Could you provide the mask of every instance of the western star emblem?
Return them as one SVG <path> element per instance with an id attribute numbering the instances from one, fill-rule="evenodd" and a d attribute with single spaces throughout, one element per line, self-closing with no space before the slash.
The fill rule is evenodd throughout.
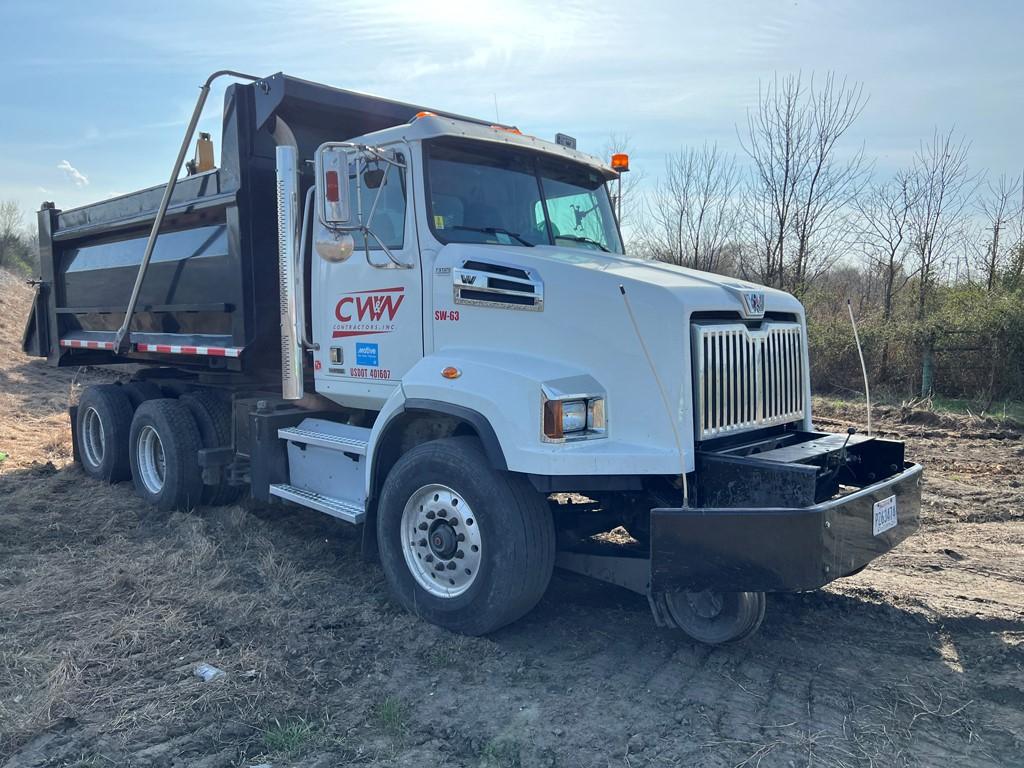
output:
<path id="1" fill-rule="evenodd" d="M 747 292 L 748 307 L 751 314 L 756 315 L 763 315 L 764 311 L 764 292 Z"/>

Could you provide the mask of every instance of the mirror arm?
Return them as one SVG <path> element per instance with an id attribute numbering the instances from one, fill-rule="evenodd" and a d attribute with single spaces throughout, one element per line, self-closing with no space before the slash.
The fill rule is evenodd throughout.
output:
<path id="1" fill-rule="evenodd" d="M 363 227 L 364 245 L 367 263 L 372 267 L 380 269 L 389 269 L 393 268 L 408 269 L 414 268 L 414 264 L 405 263 L 397 259 L 390 250 L 377 235 L 368 228 Z M 384 252 L 391 264 L 381 264 L 375 263 L 370 259 L 367 234 L 373 238 Z"/>

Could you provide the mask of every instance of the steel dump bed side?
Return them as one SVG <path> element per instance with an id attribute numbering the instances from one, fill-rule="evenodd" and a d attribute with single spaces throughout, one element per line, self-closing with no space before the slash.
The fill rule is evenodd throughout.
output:
<path id="1" fill-rule="evenodd" d="M 113 342 L 125 312 L 165 186 L 157 186 L 65 212 L 47 203 L 39 213 L 41 278 L 22 344 L 28 354 L 45 357 L 55 366 L 131 362 L 268 373 L 279 369 L 279 297 L 275 176 L 275 147 L 282 136 L 295 138 L 301 162 L 312 158 L 316 148 L 325 140 L 344 140 L 409 121 L 422 107 L 315 84 L 278 73 L 250 85 L 232 84 L 225 93 L 220 167 L 180 179 L 175 186 L 132 319 L 128 351 L 116 355 Z M 302 191 L 312 182 L 311 168 L 303 162 Z"/>

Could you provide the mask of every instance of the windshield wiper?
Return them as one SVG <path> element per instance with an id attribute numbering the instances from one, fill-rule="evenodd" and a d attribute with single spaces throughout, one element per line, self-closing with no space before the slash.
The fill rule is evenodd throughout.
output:
<path id="1" fill-rule="evenodd" d="M 523 245 L 529 247 L 534 247 L 534 244 L 530 242 L 518 234 L 503 228 L 497 227 L 473 227 L 460 225 L 452 227 L 451 229 L 458 230 L 478 232 L 495 235 L 498 234 L 503 234 L 513 238 Z"/>
<path id="2" fill-rule="evenodd" d="M 595 245 L 601 250 L 605 252 L 611 252 L 610 249 L 598 241 L 587 237 L 571 235 L 560 234 L 555 237 L 556 241 L 560 239 L 565 239 L 576 242 Z"/>

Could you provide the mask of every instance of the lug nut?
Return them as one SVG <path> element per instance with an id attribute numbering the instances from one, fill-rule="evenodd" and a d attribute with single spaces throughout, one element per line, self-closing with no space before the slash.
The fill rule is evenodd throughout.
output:
<path id="1" fill-rule="evenodd" d="M 455 570 L 457 565 L 453 562 L 448 562 L 447 566 L 448 570 Z"/>
<path id="2" fill-rule="evenodd" d="M 424 531 L 428 529 L 428 524 L 424 522 L 421 522 L 418 527 L 420 531 L 421 530 Z"/>
<path id="3" fill-rule="evenodd" d="M 428 562 L 433 562 L 434 558 L 432 554 L 428 554 L 424 559 Z"/>
<path id="4" fill-rule="evenodd" d="M 464 551 L 462 550 L 458 550 L 455 555 L 456 558 L 460 559 L 464 558 Z"/>
<path id="5" fill-rule="evenodd" d="M 442 509 L 437 512 L 437 516 L 442 518 L 446 518 L 447 516 L 447 511 Z"/>
<path id="6" fill-rule="evenodd" d="M 436 514 L 432 511 L 428 511 L 426 514 L 427 519 L 435 519 Z"/>
<path id="7" fill-rule="evenodd" d="M 423 547 L 427 546 L 427 541 L 425 538 L 421 538 L 417 543 L 418 546 Z"/>
<path id="8" fill-rule="evenodd" d="M 457 541 L 462 543 L 465 539 L 465 535 L 461 533 L 457 534 Z"/>
<path id="9" fill-rule="evenodd" d="M 443 571 L 445 569 L 445 565 L 444 564 L 439 562 L 435 565 L 435 569 L 439 571 Z"/>

